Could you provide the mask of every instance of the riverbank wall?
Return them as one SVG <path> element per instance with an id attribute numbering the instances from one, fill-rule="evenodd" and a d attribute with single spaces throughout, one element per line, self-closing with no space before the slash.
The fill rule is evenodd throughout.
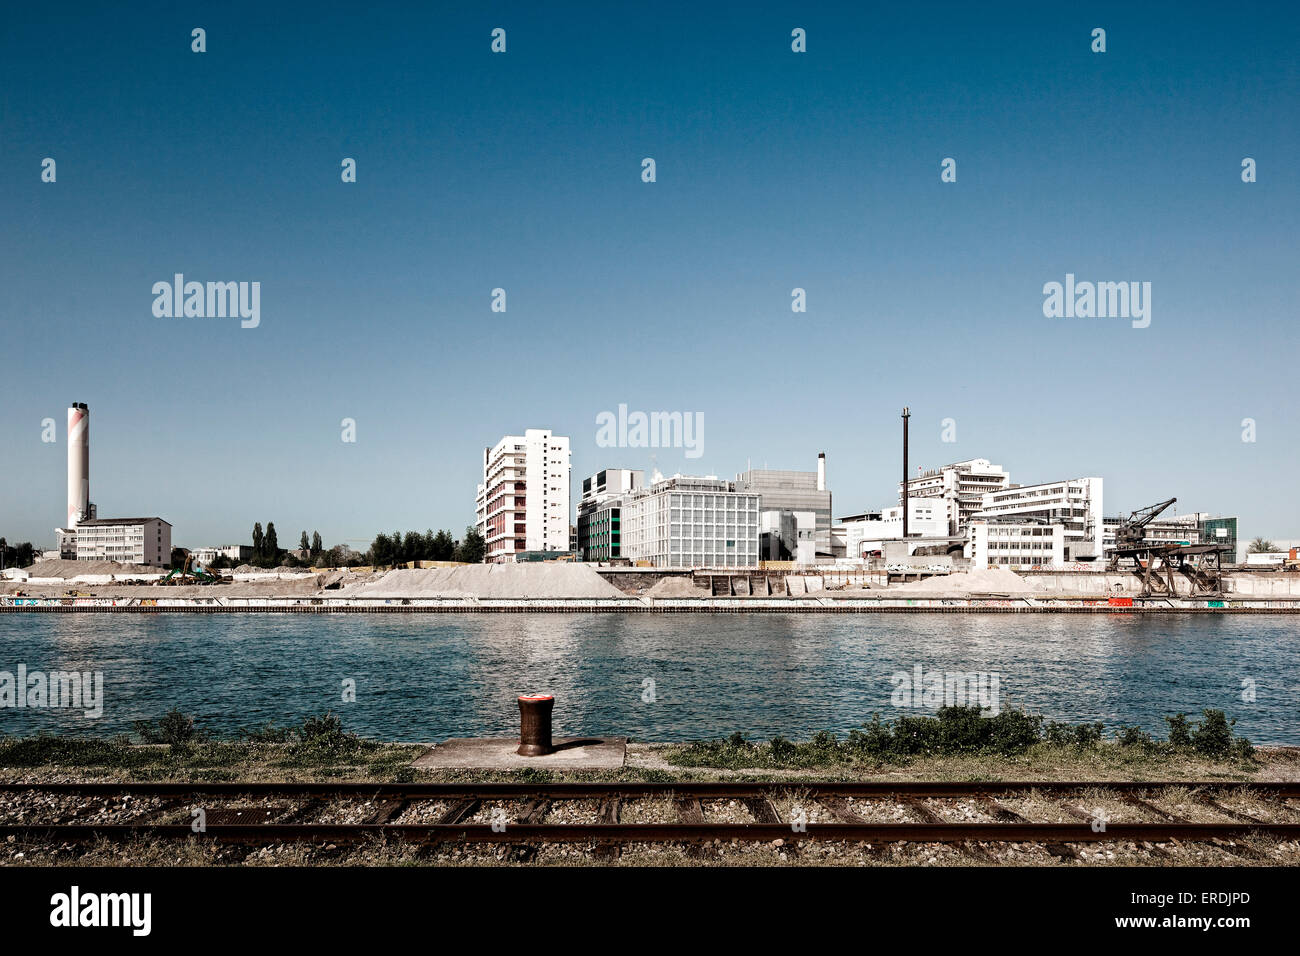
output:
<path id="1" fill-rule="evenodd" d="M 210 598 L 23 597 L 0 596 L 0 613 L 511 613 L 912 613 L 1091 613 L 1114 614 L 1185 613 L 1300 613 L 1300 598 L 1157 598 L 975 595 L 908 597 L 873 597 L 812 596 L 793 598 L 730 597 L 489 599 L 467 598 L 390 598 L 214 597 Z"/>

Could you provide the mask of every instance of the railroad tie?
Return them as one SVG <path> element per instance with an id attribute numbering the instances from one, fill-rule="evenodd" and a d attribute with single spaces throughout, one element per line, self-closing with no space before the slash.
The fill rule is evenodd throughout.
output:
<path id="1" fill-rule="evenodd" d="M 620 797 L 611 795 L 603 799 L 599 805 L 597 812 L 597 823 L 601 825 L 614 825 L 619 823 L 620 815 Z M 594 850 L 594 857 L 599 860 L 612 861 L 618 859 L 621 852 L 619 844 L 613 841 L 597 841 Z"/>
<path id="2" fill-rule="evenodd" d="M 409 804 L 408 800 L 398 798 L 385 800 L 364 823 L 374 825 L 380 825 L 388 823 L 398 816 Z"/>
<path id="3" fill-rule="evenodd" d="M 932 810 L 916 797 L 902 795 L 894 798 L 901 804 L 914 812 L 923 822 L 931 824 L 945 824 L 949 822 Z M 968 841 L 961 844 L 963 850 L 973 857 L 982 861 L 991 863 L 996 861 L 987 849 L 975 843 Z"/>
<path id="4" fill-rule="evenodd" d="M 528 801 L 519 815 L 515 823 L 533 825 L 542 823 L 550 807 L 550 799 L 538 797 Z M 531 862 L 536 856 L 538 849 L 537 845 L 527 844 L 510 847 L 507 853 L 507 859 L 513 862 Z"/>
<path id="5" fill-rule="evenodd" d="M 1208 793 L 1201 793 L 1197 795 L 1198 801 L 1217 812 L 1230 818 L 1243 822 L 1266 825 L 1266 821 L 1252 815 L 1225 806 Z"/>
<path id="6" fill-rule="evenodd" d="M 1065 812 L 1074 817 L 1087 823 L 1091 826 L 1096 820 L 1095 816 L 1076 806 L 1061 801 L 1060 805 Z M 1169 859 L 1170 855 L 1163 847 L 1150 841 L 1136 841 L 1132 841 L 1154 857 L 1161 859 Z M 1176 843 L 1172 838 L 1170 842 Z M 1104 832 L 1104 825 L 1101 832 Z"/>
<path id="7" fill-rule="evenodd" d="M 674 800 L 679 820 L 683 824 L 698 826 L 703 826 L 707 823 L 701 802 L 698 798 L 686 797 L 679 797 Z M 687 855 L 693 858 L 700 858 L 711 854 L 713 849 L 711 842 L 707 847 L 700 842 L 692 841 L 687 847 Z"/>
<path id="8" fill-rule="evenodd" d="M 986 793 L 977 794 L 977 799 L 999 822 L 1019 823 L 1023 824 L 1030 822 L 1027 818 L 1000 803 Z M 1049 854 L 1062 859 L 1076 860 L 1080 859 L 1078 852 L 1071 846 L 1065 843 L 1047 843 L 1043 845 Z"/>
<path id="9" fill-rule="evenodd" d="M 828 809 L 840 822 L 860 826 L 869 826 L 872 822 L 854 812 L 845 798 L 833 795 L 822 795 L 817 798 L 817 802 Z M 890 850 L 890 845 L 883 843 L 869 843 L 864 845 L 870 855 L 877 858 L 885 856 Z"/>
<path id="10" fill-rule="evenodd" d="M 474 814 L 481 804 L 481 800 L 474 798 L 466 798 L 455 801 L 443 814 L 437 821 L 437 825 L 453 825 L 458 824 Z"/>

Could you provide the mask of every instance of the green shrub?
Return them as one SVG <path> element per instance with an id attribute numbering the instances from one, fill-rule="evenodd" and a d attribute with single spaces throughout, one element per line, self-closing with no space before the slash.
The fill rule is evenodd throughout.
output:
<path id="1" fill-rule="evenodd" d="M 1134 725 L 1129 727 L 1120 727 L 1116 733 L 1116 740 L 1119 746 L 1126 748 L 1135 748 L 1143 750 L 1154 749 L 1155 743 L 1152 737 L 1138 726 Z"/>
<path id="2" fill-rule="evenodd" d="M 1222 710 L 1206 709 L 1203 713 L 1203 719 L 1190 735 L 1191 747 L 1198 753 L 1213 757 L 1223 757 L 1243 749 L 1249 754 L 1253 749 L 1248 741 L 1243 738 L 1235 738 L 1232 728 L 1236 723 L 1235 719 L 1229 721 Z"/>
<path id="3" fill-rule="evenodd" d="M 208 735 L 196 728 L 194 716 L 183 714 L 179 709 L 173 708 L 157 721 L 136 721 L 133 728 L 145 744 L 168 744 L 181 747 L 204 741 Z"/>
<path id="4" fill-rule="evenodd" d="M 1177 749 L 1189 748 L 1191 744 L 1190 726 L 1185 714 L 1179 713 L 1174 716 L 1165 718 L 1169 728 L 1169 736 L 1168 741 L 1171 746 Z"/>
<path id="5" fill-rule="evenodd" d="M 1104 725 L 1098 721 L 1078 725 L 1048 721 L 1020 710 L 1005 710 L 993 716 L 983 716 L 977 706 L 941 707 L 934 716 L 904 715 L 885 723 L 877 713 L 842 742 L 831 732 L 818 732 L 806 743 L 792 742 L 778 735 L 766 744 L 749 744 L 740 732 L 714 742 L 696 742 L 669 750 L 668 759 L 678 766 L 715 767 L 734 769 L 788 769 L 826 767 L 863 762 L 904 762 L 917 756 L 1020 755 L 1040 744 L 1084 750 L 1098 748 L 1104 740 Z M 1138 727 L 1119 727 L 1115 740 L 1120 747 L 1146 750 L 1191 751 L 1206 756 L 1247 758 L 1254 752 L 1248 740 L 1232 736 L 1232 723 L 1219 711 L 1206 711 L 1204 721 L 1194 729 L 1182 714 L 1167 718 L 1170 728 L 1170 743 L 1158 743 Z"/>

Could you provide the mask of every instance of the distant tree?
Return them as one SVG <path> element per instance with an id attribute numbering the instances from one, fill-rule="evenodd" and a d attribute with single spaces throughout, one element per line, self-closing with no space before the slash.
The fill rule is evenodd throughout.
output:
<path id="1" fill-rule="evenodd" d="M 456 560 L 467 563 L 475 564 L 483 562 L 486 550 L 484 539 L 476 526 L 471 525 L 467 527 L 464 538 L 456 548 Z"/>
<path id="2" fill-rule="evenodd" d="M 5 538 L 0 537 L 0 568 L 26 567 L 34 563 L 35 555 L 35 550 L 31 542 L 25 542 L 15 545 L 9 545 Z"/>
<path id="3" fill-rule="evenodd" d="M 419 532 L 409 531 L 404 536 L 402 548 L 402 561 L 407 562 L 421 560 L 424 544 L 423 537 Z"/>
<path id="4" fill-rule="evenodd" d="M 304 529 L 301 534 L 299 549 L 303 552 L 309 554 L 311 550 L 310 547 L 307 533 Z"/>
<path id="5" fill-rule="evenodd" d="M 171 550 L 170 559 L 170 567 L 175 568 L 183 568 L 186 559 L 187 553 L 183 548 L 175 547 Z"/>
<path id="6" fill-rule="evenodd" d="M 435 535 L 430 549 L 431 553 L 431 560 L 444 561 L 455 560 L 456 542 L 448 530 L 441 530 Z"/>
<path id="7" fill-rule="evenodd" d="M 272 567 L 279 562 L 280 553 L 276 532 L 273 522 L 268 522 L 266 532 L 264 543 L 264 558 Z"/>
<path id="8" fill-rule="evenodd" d="M 1248 549 L 1249 553 L 1256 553 L 1254 554 L 1275 552 L 1277 549 L 1273 542 L 1261 537 L 1257 537 L 1251 541 Z"/>
<path id="9" fill-rule="evenodd" d="M 264 556 L 264 544 L 265 542 L 261 522 L 256 522 L 253 529 L 252 536 L 252 559 L 254 564 L 259 564 Z"/>
<path id="10" fill-rule="evenodd" d="M 219 554 L 215 559 L 208 564 L 208 569 L 215 570 L 233 568 L 233 563 L 229 557 L 223 554 Z"/>
<path id="11" fill-rule="evenodd" d="M 314 557 L 320 555 L 323 550 L 322 540 L 318 531 L 314 531 L 312 537 L 310 547 L 310 552 Z"/>
<path id="12" fill-rule="evenodd" d="M 383 532 L 379 532 L 374 539 L 367 554 L 367 559 L 372 566 L 383 567 L 392 563 L 392 546 L 387 534 Z"/>

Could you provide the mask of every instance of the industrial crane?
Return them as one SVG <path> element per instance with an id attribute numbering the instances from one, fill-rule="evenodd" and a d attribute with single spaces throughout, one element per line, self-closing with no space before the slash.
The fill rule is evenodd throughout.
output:
<path id="1" fill-rule="evenodd" d="M 1115 537 L 1115 549 L 1112 554 L 1109 570 L 1116 570 L 1118 561 L 1118 551 L 1126 549 L 1142 549 L 1145 541 L 1145 529 L 1153 520 L 1176 502 L 1176 497 L 1163 502 L 1151 505 L 1131 513 L 1129 517 L 1116 528 Z"/>
<path id="2" fill-rule="evenodd" d="M 1178 596 L 1175 571 L 1179 572 L 1191 582 L 1190 597 L 1222 598 L 1223 594 L 1221 547 L 1215 544 L 1148 543 L 1145 539 L 1145 528 L 1159 515 L 1176 502 L 1176 497 L 1135 511 L 1115 529 L 1115 543 L 1107 568 L 1116 572 L 1121 558 L 1132 558 L 1136 564 L 1135 573 L 1142 583 L 1141 596 Z"/>

